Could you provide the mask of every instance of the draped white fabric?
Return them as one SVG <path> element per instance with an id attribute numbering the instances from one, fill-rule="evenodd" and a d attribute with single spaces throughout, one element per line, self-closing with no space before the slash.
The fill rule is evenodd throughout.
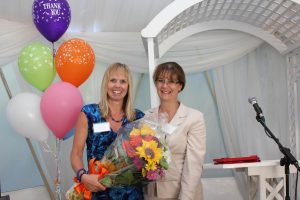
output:
<path id="1" fill-rule="evenodd" d="M 215 31 L 210 31 L 199 33 L 195 35 L 185 39 L 178 43 L 165 54 L 160 60 L 160 62 L 169 61 L 175 61 L 179 63 L 183 66 L 186 73 L 204 71 L 216 66 L 220 66 L 231 62 L 245 55 L 259 46 L 262 42 L 262 40 L 247 34 L 241 32 L 226 30 L 217 30 Z"/>
<path id="2" fill-rule="evenodd" d="M 99 32 L 101 33 L 69 33 L 62 39 L 67 40 L 73 38 L 80 38 L 85 40 L 92 46 L 95 53 L 96 59 L 104 63 L 122 62 L 128 64 L 133 71 L 142 72 L 147 72 L 147 59 L 141 38 L 140 33 L 119 33 L 115 32 L 107 33 Z"/>
<path id="3" fill-rule="evenodd" d="M 213 31 L 200 33 L 188 38 L 177 44 L 166 53 L 160 60 L 160 62 L 173 60 L 183 65 L 186 73 L 189 73 L 203 71 L 208 69 L 212 66 L 218 66 L 232 61 L 246 54 L 254 49 L 263 42 L 260 39 L 241 32 L 222 30 L 224 31 Z M 129 65 L 133 71 L 147 73 L 148 71 L 148 62 L 140 35 L 140 33 L 68 33 L 64 39 L 69 39 L 75 37 L 82 38 L 91 44 L 95 52 L 97 59 L 105 63 L 111 63 L 117 60 L 129 64 Z"/>
<path id="4" fill-rule="evenodd" d="M 279 159 L 281 155 L 276 143 L 264 133 L 264 129 L 255 119 L 256 114 L 252 107 L 247 100 L 250 97 L 257 97 L 258 103 L 261 107 L 264 113 L 266 120 L 266 124 L 276 137 L 278 137 L 282 144 L 288 144 L 288 139 L 286 136 L 288 132 L 287 82 L 285 58 L 268 45 L 264 44 L 249 54 L 230 64 L 214 69 L 214 80 L 216 95 L 224 141 L 228 156 L 234 157 L 252 155 L 256 154 L 262 159 Z M 240 188 L 245 195 L 245 183 L 242 176 L 239 172 L 236 177 L 239 182 Z"/>
<path id="5" fill-rule="evenodd" d="M 35 30 L 33 26 L 29 25 L 23 25 L 25 24 L 0 19 L 0 28 L 1 26 L 0 33 L 0 66 L 4 66 L 6 64 L 15 60 L 19 54 L 21 50 L 26 44 L 35 40 L 40 37 L 38 32 Z"/>
<path id="6" fill-rule="evenodd" d="M 256 48 L 262 41 L 259 39 L 244 33 L 227 30 L 213 31 L 197 34 L 177 44 L 166 53 L 161 60 L 161 62 L 171 60 L 176 61 L 182 65 L 187 73 L 206 70 L 213 66 L 219 66 L 230 62 L 242 56 Z M 60 43 L 66 40 L 77 37 L 85 40 L 93 47 L 97 61 L 104 63 L 123 62 L 129 65 L 133 71 L 148 73 L 148 62 L 140 33 L 134 32 L 121 32 L 107 33 L 103 32 L 93 33 L 89 32 L 83 33 L 77 33 L 67 32 L 61 40 L 57 43 L 55 48 L 58 48 Z M 44 40 L 33 25 L 27 25 L 0 19 L 0 27 L 1 25 L 0 36 L 1 52 L 0 67 L 16 59 L 22 48 L 27 44 L 36 40 L 49 44 L 49 48 L 52 44 Z"/>

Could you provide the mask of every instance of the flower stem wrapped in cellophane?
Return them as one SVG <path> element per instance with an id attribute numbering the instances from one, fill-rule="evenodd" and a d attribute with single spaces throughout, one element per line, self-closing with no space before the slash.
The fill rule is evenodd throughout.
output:
<path id="1" fill-rule="evenodd" d="M 118 130 L 118 135 L 114 142 L 108 147 L 104 154 L 103 158 L 99 161 L 90 161 L 89 166 L 89 171 L 92 171 L 97 174 L 101 174 L 99 177 L 99 182 L 108 187 L 130 186 L 135 185 L 144 185 L 152 181 L 159 179 L 164 176 L 165 172 L 169 167 L 171 156 L 168 147 L 165 142 L 165 133 L 161 130 L 166 121 L 165 116 L 161 116 L 157 119 L 151 116 L 145 116 L 144 118 L 127 124 Z M 67 196 L 80 196 L 80 192 L 70 195 L 71 192 L 76 193 L 76 189 L 71 191 L 68 191 Z M 67 198 L 71 200 L 75 198 Z"/>

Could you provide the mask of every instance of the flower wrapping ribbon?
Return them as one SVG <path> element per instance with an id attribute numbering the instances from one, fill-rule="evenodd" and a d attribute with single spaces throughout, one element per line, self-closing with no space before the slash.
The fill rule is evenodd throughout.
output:
<path id="1" fill-rule="evenodd" d="M 95 161 L 95 158 L 89 160 L 89 174 L 97 174 L 98 176 L 98 180 L 99 180 L 105 175 L 109 172 L 101 163 L 100 161 Z M 74 190 L 78 193 L 83 193 L 84 199 L 85 200 L 91 200 L 92 198 L 92 192 L 87 189 L 84 185 L 83 183 L 79 182 L 79 181 L 75 176 L 74 178 L 74 182 L 79 183 L 74 186 Z"/>

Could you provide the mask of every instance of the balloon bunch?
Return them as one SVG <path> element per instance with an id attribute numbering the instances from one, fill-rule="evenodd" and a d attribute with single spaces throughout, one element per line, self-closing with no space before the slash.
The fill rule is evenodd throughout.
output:
<path id="1" fill-rule="evenodd" d="M 65 139 L 70 137 L 68 133 L 74 133 L 73 128 L 79 113 L 83 105 L 83 101 L 78 88 L 82 83 L 88 79 L 94 68 L 95 62 L 95 58 L 93 50 L 88 43 L 80 39 L 72 39 L 61 44 L 55 56 L 55 68 L 60 78 L 63 82 L 53 84 L 45 90 L 44 94 L 42 95 L 40 108 L 42 116 L 47 125 L 57 138 L 61 139 Z"/>
<path id="2" fill-rule="evenodd" d="M 86 81 L 92 72 L 95 64 L 95 56 L 93 50 L 89 44 L 82 39 L 74 38 L 62 43 L 54 56 L 54 49 L 51 50 L 48 46 L 39 42 L 34 42 L 29 44 L 22 49 L 18 59 L 18 65 L 20 73 L 27 82 L 43 93 L 41 97 L 35 94 L 27 93 L 17 95 L 11 99 L 7 107 L 7 116 L 13 128 L 19 133 L 26 137 L 41 141 L 45 141 L 48 137 L 48 132 L 46 127 L 48 127 L 58 139 L 68 139 L 73 132 L 76 120 L 83 105 L 83 101 L 78 87 L 85 81 Z M 67 0 L 34 0 L 32 10 L 33 22 L 40 33 L 49 41 L 53 43 L 57 41 L 66 31 L 70 23 L 71 17 L 71 12 Z M 62 82 L 52 84 L 57 72 Z"/>
<path id="3" fill-rule="evenodd" d="M 76 38 L 68 40 L 61 44 L 55 54 L 54 44 L 66 31 L 69 26 L 71 18 L 71 14 L 70 7 L 67 0 L 34 0 L 32 8 L 32 15 L 34 24 L 38 30 L 48 41 L 52 43 L 52 51 L 48 46 L 38 42 L 34 42 L 29 44 L 22 49 L 18 59 L 18 65 L 20 73 L 27 82 L 43 93 L 41 96 L 27 92 L 21 93 L 15 96 L 8 102 L 7 109 L 7 118 L 13 128 L 19 133 L 25 137 L 45 142 L 48 137 L 49 128 L 56 137 L 56 142 L 58 142 L 57 149 L 59 149 L 60 141 L 71 137 L 74 132 L 74 127 L 83 104 L 83 100 L 78 87 L 85 81 L 86 81 L 92 72 L 95 64 L 95 56 L 93 50 L 89 44 L 83 40 Z M 52 84 L 55 77 L 57 72 L 62 81 L 57 83 Z M 59 166 L 59 157 L 57 161 L 57 166 Z M 61 189 L 58 185 L 56 188 Z M 57 178 L 61 178 L 58 174 Z M 57 158 L 59 153 L 57 151 Z"/>

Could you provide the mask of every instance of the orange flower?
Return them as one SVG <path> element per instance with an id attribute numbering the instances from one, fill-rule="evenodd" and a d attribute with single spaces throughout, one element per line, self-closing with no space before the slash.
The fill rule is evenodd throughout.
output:
<path id="1" fill-rule="evenodd" d="M 128 156 L 128 157 L 132 157 L 136 156 L 136 154 L 135 149 L 131 146 L 130 141 L 125 140 L 125 141 L 122 142 L 122 145 L 124 149 L 125 149 Z"/>
<path id="2" fill-rule="evenodd" d="M 134 136 L 136 137 L 131 137 L 130 143 L 133 147 L 137 147 L 142 145 L 142 137 L 140 136 Z"/>

